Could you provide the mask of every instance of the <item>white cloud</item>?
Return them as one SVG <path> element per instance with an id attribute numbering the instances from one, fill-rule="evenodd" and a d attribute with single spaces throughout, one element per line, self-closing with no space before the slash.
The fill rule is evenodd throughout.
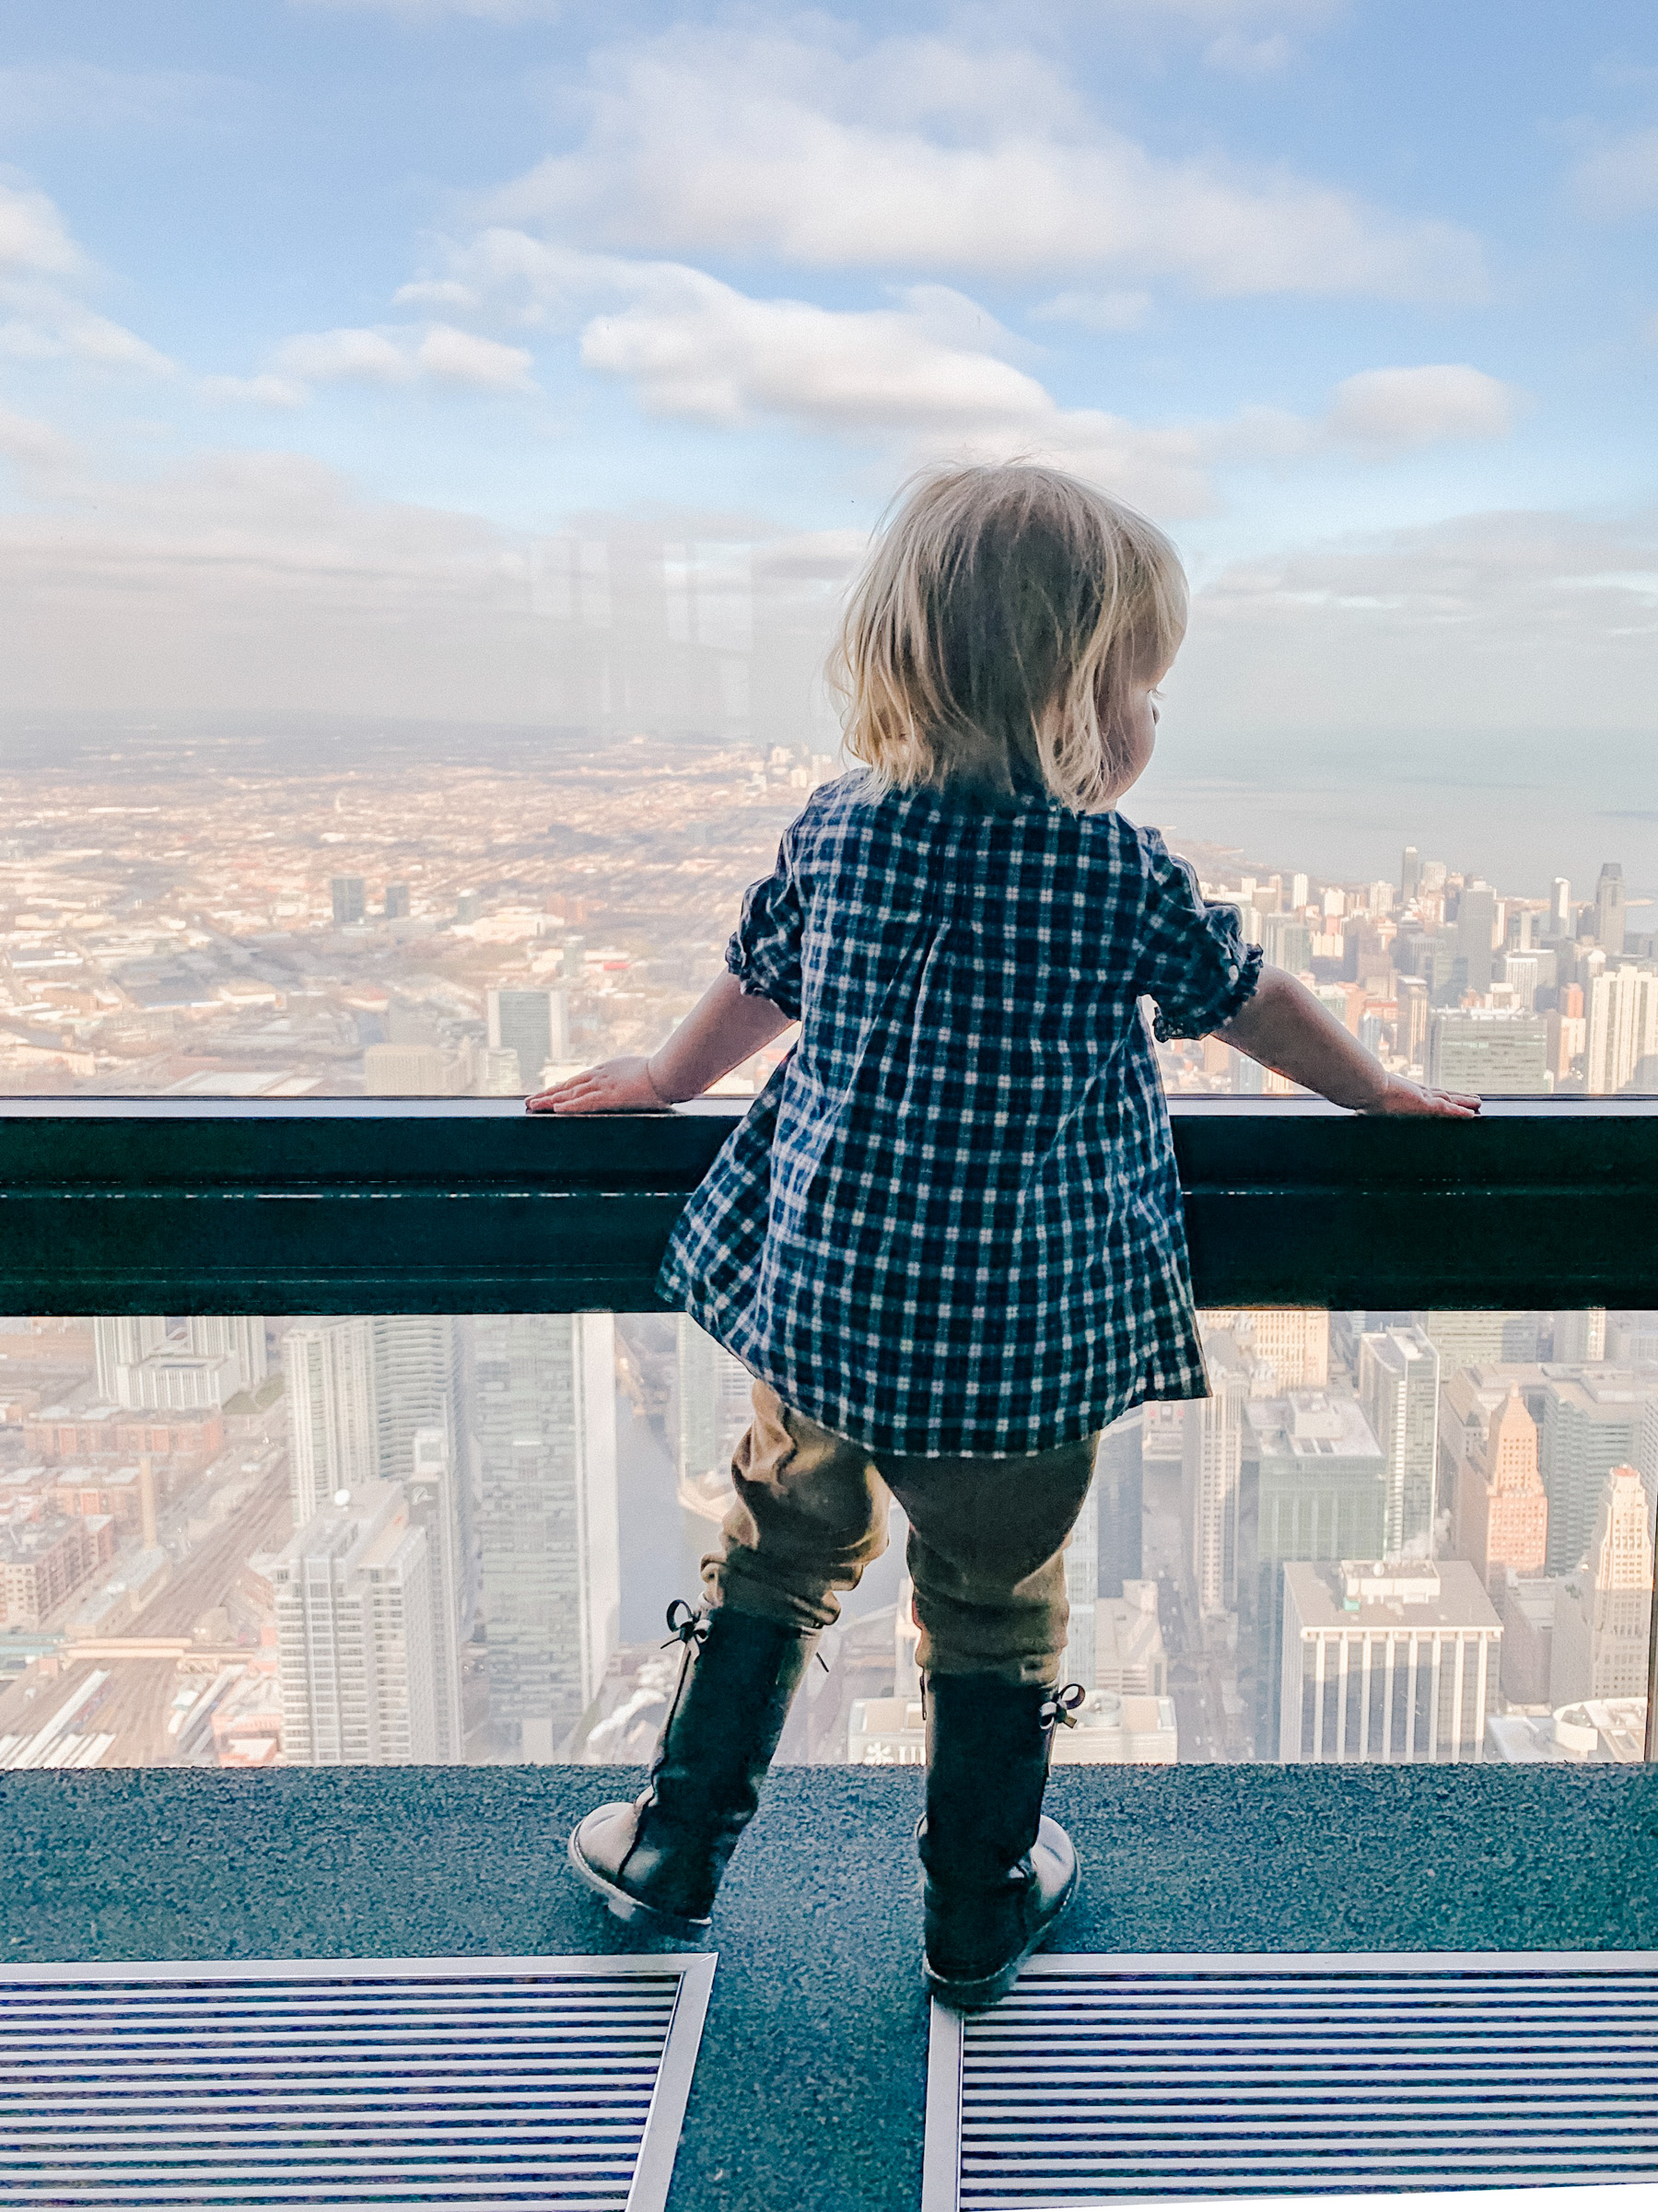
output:
<path id="1" fill-rule="evenodd" d="M 1576 167 L 1572 181 L 1579 202 L 1593 215 L 1611 219 L 1641 214 L 1658 208 L 1658 127 L 1652 127 L 1605 142 L 1588 154 Z"/>
<path id="2" fill-rule="evenodd" d="M 686 28 L 595 57 L 585 144 L 547 160 L 494 198 L 494 217 L 597 246 L 671 255 L 759 252 L 807 266 L 922 267 L 1014 274 L 1105 267 L 1182 281 L 1214 296 L 1293 292 L 1465 297 L 1484 287 L 1478 242 L 1450 224 L 1396 218 L 1343 191 L 1276 168 L 1246 167 L 1211 157 L 1171 160 L 1080 114 L 1072 88 L 1027 52 L 973 53 L 938 41 L 890 41 L 853 55 L 829 32 L 817 41 Z"/>
<path id="3" fill-rule="evenodd" d="M 1299 51 L 1294 42 L 1280 31 L 1258 37 L 1234 29 L 1214 39 L 1205 50 L 1204 60 L 1208 65 L 1245 78 L 1260 78 L 1280 73 L 1297 59 Z"/>
<path id="4" fill-rule="evenodd" d="M 1517 512 L 1466 516 L 1426 528 L 1303 548 L 1278 560 L 1236 563 L 1197 594 L 1188 646 L 1180 664 L 1182 717 L 1220 729 L 1362 731 L 1648 728 L 1658 673 L 1658 610 L 1652 587 L 1658 564 L 1658 515 L 1615 521 L 1563 513 Z"/>
<path id="5" fill-rule="evenodd" d="M 1032 310 L 1033 319 L 1069 322 L 1103 334 L 1124 334 L 1140 330 L 1149 322 L 1154 306 L 1150 293 L 1141 290 L 1109 290 L 1098 292 L 1071 289 L 1061 292 Z"/>
<path id="6" fill-rule="evenodd" d="M 246 379 L 222 377 L 207 380 L 206 395 L 286 407 L 302 403 L 313 384 L 350 381 L 395 386 L 411 385 L 424 379 L 485 391 L 527 392 L 533 390 L 531 352 L 443 323 L 432 323 L 421 331 L 404 328 L 344 328 L 294 335 L 277 348 L 271 371 Z"/>
<path id="7" fill-rule="evenodd" d="M 83 254 L 70 237 L 53 203 L 41 192 L 0 181 L 0 271 L 41 275 L 64 275 L 80 273 L 86 265 Z"/>
<path id="8" fill-rule="evenodd" d="M 1499 439 L 1512 429 L 1518 395 L 1513 388 L 1466 364 L 1372 369 L 1350 377 L 1338 385 L 1326 427 L 1333 439 L 1362 447 L 1399 450 L 1451 440 Z"/>

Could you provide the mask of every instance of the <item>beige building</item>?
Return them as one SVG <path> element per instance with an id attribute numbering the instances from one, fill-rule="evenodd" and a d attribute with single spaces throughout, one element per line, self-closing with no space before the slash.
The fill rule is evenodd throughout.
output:
<path id="1" fill-rule="evenodd" d="M 1483 1429 L 1473 1431 L 1458 1475 L 1454 1509 L 1454 1543 L 1455 1551 L 1473 1564 L 1489 1588 L 1501 1584 L 1510 1573 L 1524 1578 L 1542 1574 L 1547 1551 L 1547 1501 L 1538 1466 L 1537 1429 L 1512 1383 Z"/>
<path id="2" fill-rule="evenodd" d="M 1635 1468 L 1621 1464 L 1611 1469 L 1603 1488 L 1587 1566 L 1565 1577 L 1556 1609 L 1550 1691 L 1556 1705 L 1584 1700 L 1619 1700 L 1644 1696 L 1647 1688 L 1649 1635 L 1653 1574 L 1653 1554 L 1644 1488 Z"/>

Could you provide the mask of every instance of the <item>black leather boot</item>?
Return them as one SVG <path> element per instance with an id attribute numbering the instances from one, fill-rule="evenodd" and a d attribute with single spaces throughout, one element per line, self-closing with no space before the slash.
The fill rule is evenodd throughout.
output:
<path id="1" fill-rule="evenodd" d="M 931 1675 L 925 1679 L 928 1772 L 926 1811 L 917 1833 L 925 1871 L 925 1970 L 931 1995 L 956 2010 L 975 2010 L 994 2004 L 1010 1992 L 1024 1961 L 1043 1944 L 1071 1901 L 1078 1880 L 1076 1855 L 1063 1828 L 1041 1813 L 1055 1724 L 1075 1725 L 1069 1715 L 1086 1697 L 1080 1687 L 1019 1686 L 990 1676 Z"/>
<path id="2" fill-rule="evenodd" d="M 819 1641 L 817 1633 L 795 1631 L 723 1606 L 700 1613 L 677 1599 L 668 1610 L 668 1625 L 685 1647 L 679 1679 L 643 1794 L 635 1803 L 603 1805 L 580 1821 L 569 1839 L 569 1859 L 579 1878 L 606 1898 L 618 1919 L 644 1921 L 664 1933 L 690 1936 L 706 1927 L 716 1892 L 738 1838 L 757 1808 L 759 1789 L 781 1734 L 795 1691 Z"/>

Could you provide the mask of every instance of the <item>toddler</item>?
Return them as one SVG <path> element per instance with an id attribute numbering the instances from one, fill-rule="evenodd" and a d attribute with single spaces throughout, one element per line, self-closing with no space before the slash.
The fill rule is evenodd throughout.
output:
<path id="1" fill-rule="evenodd" d="M 681 1936 L 703 1927 L 818 1639 L 885 1541 L 890 1500 L 905 1509 L 926 1719 L 925 1972 L 934 1995 L 963 2010 L 995 2003 L 1055 1925 L 1078 1881 L 1070 1840 L 1042 1810 L 1052 1729 L 1080 1694 L 1058 1686 L 1068 1621 L 1062 1550 L 1086 1498 L 1100 1430 L 1140 1402 L 1206 1394 L 1169 1123 L 1143 1001 L 1162 1038 L 1210 1035 L 1341 1105 L 1364 1112 L 1471 1115 L 1478 1104 L 1392 1078 L 1300 984 L 1242 942 L 1235 911 L 1204 905 L 1190 869 L 1115 810 L 1152 754 L 1158 686 L 1183 639 L 1187 595 L 1177 554 L 1160 530 L 1104 495 L 1050 468 L 1015 464 L 950 468 L 912 486 L 853 591 L 834 661 L 855 771 L 817 790 L 784 837 L 774 872 L 747 892 L 724 974 L 658 1052 L 599 1065 L 529 1102 L 560 1114 L 662 1107 L 694 1096 L 796 1022 L 797 1039 L 676 1223 L 658 1287 L 753 1372 L 753 1418 L 732 1459 L 735 1501 L 705 1568 L 706 1607 L 670 1612 L 685 1653 L 645 1794 L 589 1814 L 569 1841 L 574 1869 L 621 1914 Z"/>

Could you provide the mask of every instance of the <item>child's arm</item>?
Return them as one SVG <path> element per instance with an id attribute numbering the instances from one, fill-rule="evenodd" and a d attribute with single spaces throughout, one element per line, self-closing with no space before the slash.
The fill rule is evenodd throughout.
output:
<path id="1" fill-rule="evenodd" d="M 659 1109 L 695 1096 L 789 1026 L 791 1018 L 765 998 L 743 991 L 734 975 L 724 973 L 711 985 L 695 1009 L 652 1056 L 619 1058 L 590 1068 L 526 1100 L 528 1111 L 567 1114 Z"/>
<path id="2" fill-rule="evenodd" d="M 1248 1057 L 1338 1105 L 1363 1113 L 1470 1118 L 1480 1111 L 1479 1098 L 1431 1089 L 1389 1074 L 1302 984 L 1284 970 L 1265 966 L 1256 990 L 1235 1016 L 1213 1034 Z"/>

